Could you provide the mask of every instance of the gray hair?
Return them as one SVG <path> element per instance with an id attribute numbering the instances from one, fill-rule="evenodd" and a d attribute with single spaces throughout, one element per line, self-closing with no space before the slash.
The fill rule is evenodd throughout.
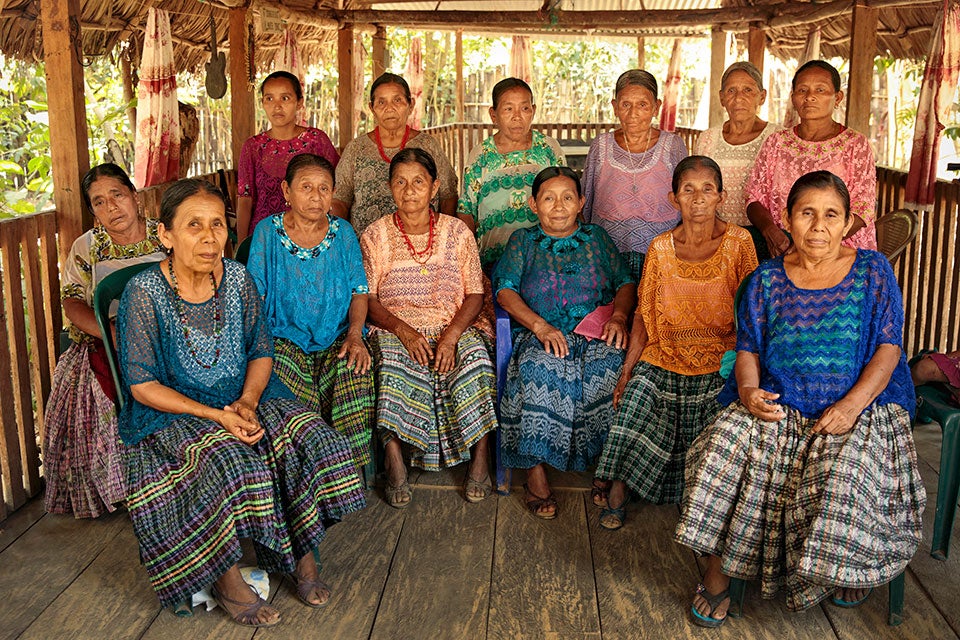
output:
<path id="1" fill-rule="evenodd" d="M 640 86 L 649 90 L 652 94 L 655 101 L 658 97 L 658 86 L 655 77 L 647 71 L 640 69 L 631 69 L 620 75 L 615 86 L 615 97 L 616 99 L 627 86 Z"/>
<path id="2" fill-rule="evenodd" d="M 730 75 L 737 71 L 745 72 L 750 78 L 754 80 L 757 86 L 760 91 L 764 91 L 762 75 L 755 65 L 748 61 L 740 61 L 732 64 L 723 72 L 721 79 L 721 90 L 725 86 Z"/>

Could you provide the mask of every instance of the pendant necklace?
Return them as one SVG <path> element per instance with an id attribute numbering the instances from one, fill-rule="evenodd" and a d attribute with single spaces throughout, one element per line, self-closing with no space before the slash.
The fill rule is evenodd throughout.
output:
<path id="1" fill-rule="evenodd" d="M 374 132 L 374 138 L 380 157 L 389 164 L 392 161 L 387 156 L 381 139 L 379 127 L 375 127 Z M 409 125 L 406 125 L 404 133 L 399 146 L 399 150 L 403 150 L 409 139 L 412 129 Z"/>
<path id="2" fill-rule="evenodd" d="M 399 211 L 394 213 L 394 221 L 404 240 L 407 248 L 413 260 L 421 266 L 419 270 L 422 275 L 427 275 L 428 271 L 426 264 L 432 254 L 434 238 L 434 214 L 431 209 L 429 213 L 429 228 L 427 246 L 421 251 L 417 251 L 405 230 L 402 220 L 399 215 Z"/>
<path id="3" fill-rule="evenodd" d="M 188 323 L 182 297 L 181 296 L 172 263 L 168 261 L 168 267 L 175 298 L 175 305 L 181 325 L 184 338 L 191 355 L 196 363 L 205 369 L 211 369 L 217 365 L 221 352 L 220 344 L 222 333 L 222 321 L 219 295 L 214 274 L 210 272 L 210 278 L 213 290 L 214 313 L 213 330 L 215 349 L 213 360 L 208 364 L 201 361 L 196 347 L 191 338 L 191 329 Z"/>
<path id="4" fill-rule="evenodd" d="M 635 159 L 625 132 L 623 134 L 624 144 L 628 153 L 632 170 L 633 181 L 632 188 L 632 192 L 636 195 L 638 188 L 636 181 L 636 177 L 640 172 L 644 164 L 651 149 L 646 147 L 642 152 L 639 152 L 641 156 L 639 162 Z M 644 147 L 649 145 L 652 134 L 652 124 L 648 129 L 648 131 Z"/>

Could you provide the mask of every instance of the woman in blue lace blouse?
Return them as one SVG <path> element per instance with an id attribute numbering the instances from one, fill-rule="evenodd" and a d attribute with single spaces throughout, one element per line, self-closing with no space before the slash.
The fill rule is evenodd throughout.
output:
<path id="1" fill-rule="evenodd" d="M 330 588 L 321 581 L 313 552 L 325 535 L 326 527 L 363 506 L 365 500 L 347 440 L 298 402 L 272 372 L 273 342 L 262 311 L 261 298 L 253 281 L 241 264 L 221 258 L 227 232 L 223 199 L 218 188 L 200 180 L 179 180 L 162 197 L 158 232 L 169 257 L 132 278 L 122 296 L 118 318 L 120 362 L 126 384 L 125 401 L 119 420 L 120 436 L 125 445 L 129 512 L 140 546 L 140 556 L 162 605 L 172 605 L 213 584 L 212 595 L 239 625 L 271 626 L 279 622 L 279 614 L 244 583 L 237 564 L 241 556 L 240 538 L 252 538 L 261 569 L 289 574 L 304 605 L 321 607 L 330 598 Z"/>
<path id="2" fill-rule="evenodd" d="M 520 328 L 515 331 L 513 355 L 509 364 L 501 408 L 501 453 L 504 466 L 527 469 L 526 504 L 534 515 L 548 520 L 557 516 L 557 502 L 546 478 L 545 463 L 561 470 L 582 470 L 594 463 L 601 452 L 613 416 L 612 395 L 622 367 L 627 339 L 626 321 L 636 302 L 636 282 L 608 234 L 598 226 L 579 222 L 578 217 L 584 203 L 579 180 L 568 167 L 548 167 L 534 178 L 529 205 L 539 219 L 539 225 L 514 231 L 494 272 L 494 287 L 498 302 Z"/>
<path id="3" fill-rule="evenodd" d="M 283 383 L 309 408 L 321 414 L 325 421 L 349 439 L 356 464 L 361 467 L 369 461 L 369 447 L 374 417 L 374 394 L 371 357 L 363 340 L 363 326 L 367 313 L 367 281 L 363 266 L 359 243 L 351 225 L 330 213 L 334 187 L 334 168 L 328 160 L 313 154 L 300 154 L 290 160 L 281 187 L 290 211 L 271 216 L 268 224 L 258 225 L 254 232 L 247 267 L 264 299 L 264 312 L 274 337 L 274 371 Z"/>
<path id="4" fill-rule="evenodd" d="M 921 519 L 926 497 L 917 466 L 910 416 L 916 406 L 910 376 L 902 350 L 903 304 L 890 263 L 878 252 L 846 247 L 841 244 L 852 223 L 849 192 L 839 177 L 819 170 L 800 177 L 789 192 L 786 221 L 797 250 L 761 264 L 748 283 L 740 308 L 735 374 L 718 397 L 727 406 L 691 445 L 686 462 L 686 486 L 676 540 L 709 556 L 703 582 L 698 586 L 691 610 L 694 623 L 714 627 L 724 623 L 729 605 L 729 576 L 760 580 L 762 596 L 771 597 L 783 586 L 789 610 L 804 610 L 830 596 L 839 607 L 860 605 L 873 587 L 886 583 L 903 571 L 921 541 Z"/>

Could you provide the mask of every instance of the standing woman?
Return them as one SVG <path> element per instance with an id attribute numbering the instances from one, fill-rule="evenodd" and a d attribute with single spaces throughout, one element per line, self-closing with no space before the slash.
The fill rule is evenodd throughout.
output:
<path id="1" fill-rule="evenodd" d="M 772 256 L 782 255 L 791 247 L 791 239 L 784 233 L 787 196 L 795 181 L 804 174 L 818 170 L 827 170 L 840 177 L 849 189 L 853 224 L 844 238 L 844 246 L 875 250 L 877 246 L 874 221 L 876 217 L 876 167 L 872 148 L 865 136 L 834 121 L 834 112 L 843 99 L 839 71 L 823 60 L 813 60 L 801 66 L 793 78 L 791 99 L 801 122 L 792 128 L 775 131 L 763 144 L 747 183 L 747 214 L 751 221 L 761 232 Z"/>
<path id="2" fill-rule="evenodd" d="M 138 263 L 161 260 L 164 256 L 157 234 L 157 221 L 142 216 L 136 191 L 127 174 L 117 165 L 108 163 L 92 168 L 84 177 L 81 184 L 84 199 L 97 224 L 73 243 L 61 276 L 61 302 L 68 321 L 72 345 L 59 357 L 45 414 L 45 431 L 43 447 L 43 464 L 46 483 L 44 506 L 49 513 L 72 514 L 78 518 L 99 516 L 126 498 L 121 444 L 118 437 L 115 404 L 116 393 L 100 332 L 92 307 L 95 288 L 110 273 Z"/>
<path id="3" fill-rule="evenodd" d="M 769 257 L 765 241 L 759 230 L 752 225 L 746 213 L 746 183 L 763 142 L 777 129 L 776 125 L 762 120 L 758 115 L 759 108 L 765 101 L 767 94 L 763 87 L 762 74 L 751 62 L 743 61 L 734 63 L 727 68 L 721 77 L 720 101 L 729 118 L 722 124 L 702 132 L 698 138 L 695 148 L 696 154 L 712 158 L 722 170 L 725 196 L 717 211 L 721 220 L 744 227 L 751 233 L 758 256 L 764 259 Z"/>
<path id="4" fill-rule="evenodd" d="M 395 154 L 408 147 L 426 150 L 435 161 L 439 178 L 439 190 L 432 202 L 435 211 L 451 215 L 455 213 L 457 201 L 457 176 L 437 141 L 426 133 L 412 129 L 407 123 L 414 106 L 414 99 L 405 78 L 392 73 L 384 73 L 373 82 L 370 93 L 370 106 L 376 125 L 373 130 L 356 138 L 345 146 L 341 163 L 337 166 L 335 195 L 332 210 L 334 214 L 350 221 L 358 237 L 377 219 L 394 211 L 396 207 L 389 185 L 388 175 L 391 161 Z"/>
<path id="5" fill-rule="evenodd" d="M 295 75 L 285 71 L 278 71 L 268 75 L 261 85 L 262 105 L 271 124 L 270 129 L 254 136 L 244 143 L 238 165 L 238 199 L 237 226 L 238 242 L 251 235 L 258 222 L 265 217 L 288 210 L 281 188 L 287 164 L 296 154 L 311 153 L 324 157 L 335 166 L 340 157 L 327 135 L 322 130 L 298 125 L 298 115 L 303 105 L 303 93 L 301 83 Z"/>
<path id="6" fill-rule="evenodd" d="M 586 161 L 583 177 L 585 202 L 583 214 L 585 220 L 603 227 L 613 240 L 629 266 L 634 278 L 640 281 L 644 256 L 652 238 L 676 226 L 681 216 L 669 199 L 673 172 L 678 162 L 689 154 L 679 135 L 656 129 L 651 121 L 661 107 L 656 79 L 648 71 L 633 69 L 622 74 L 617 81 L 612 106 L 621 126 L 615 131 L 599 135 L 591 145 Z"/>
<path id="7" fill-rule="evenodd" d="M 558 141 L 530 128 L 536 111 L 532 90 L 527 83 L 517 78 L 507 78 L 494 85 L 489 114 L 498 131 L 472 149 L 467 159 L 462 193 L 458 205 L 457 214 L 477 236 L 481 262 L 488 274 L 501 255 L 514 230 L 536 225 L 538 218 L 528 205 L 535 176 L 544 168 L 566 164 Z"/>

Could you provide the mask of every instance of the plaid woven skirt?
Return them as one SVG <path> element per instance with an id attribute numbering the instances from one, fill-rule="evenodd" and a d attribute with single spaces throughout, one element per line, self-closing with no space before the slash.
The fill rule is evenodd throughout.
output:
<path id="1" fill-rule="evenodd" d="M 680 503 L 683 494 L 685 459 L 689 446 L 705 427 L 712 423 L 722 408 L 716 398 L 725 381 L 718 373 L 690 376 L 681 374 L 641 361 L 636 366 L 625 390 L 596 471 L 596 477 L 623 481 L 643 499 L 655 503 Z"/>
<path id="2" fill-rule="evenodd" d="M 377 424 L 385 441 L 395 436 L 411 445 L 411 465 L 428 471 L 456 465 L 470 459 L 470 448 L 486 434 L 498 428 L 495 410 L 495 375 L 486 340 L 481 332 L 471 326 L 462 334 L 457 345 L 457 363 L 449 373 L 441 374 L 414 361 L 397 336 L 387 331 L 376 331 L 371 338 L 377 372 Z M 437 338 L 428 336 L 431 348 L 435 347 Z"/>
<path id="3" fill-rule="evenodd" d="M 819 435 L 810 433 L 815 422 L 790 409 L 779 423 L 761 422 L 738 402 L 725 409 L 691 446 L 687 460 L 687 485 L 675 540 L 699 552 L 720 556 L 724 574 L 748 580 L 760 579 L 762 597 L 772 598 L 781 587 L 785 588 L 789 610 L 801 610 L 813 606 L 841 587 L 866 588 L 885 584 L 904 570 L 922 538 L 921 517 L 927 499 L 919 473 L 909 414 L 896 404 L 867 407 L 852 431 L 842 435 Z"/>
<path id="4" fill-rule="evenodd" d="M 513 354 L 508 365 L 506 381 L 501 403 L 501 459 L 507 468 L 530 468 L 543 462 L 559 470 L 584 470 L 595 462 L 602 450 L 613 418 L 612 395 L 622 368 L 625 352 L 607 345 L 601 340 L 590 340 L 573 333 L 565 334 L 569 347 L 568 357 L 562 358 L 547 353 L 539 340 L 529 330 L 522 330 L 515 342 Z"/>
<path id="5" fill-rule="evenodd" d="M 281 338 L 275 339 L 274 371 L 278 377 L 307 408 L 320 414 L 328 424 L 348 438 L 357 467 L 362 467 L 370 461 L 370 443 L 375 413 L 375 396 L 372 370 L 364 374 L 356 374 L 347 365 L 347 360 L 337 357 L 344 341 L 344 336 L 340 336 L 328 349 L 308 354 L 291 341 Z"/>
<path id="6" fill-rule="evenodd" d="M 293 572 L 297 560 L 316 547 L 325 536 L 326 527 L 366 505 L 363 490 L 346 438 L 325 425 L 318 415 L 292 399 L 263 400 L 256 412 L 266 433 L 254 447 L 246 446 L 214 422 L 186 415 L 126 449 L 127 478 L 130 488 L 128 506 L 147 574 L 162 604 L 171 605 L 211 584 L 241 559 L 240 538 L 252 538 L 260 567 L 271 572 Z"/>
<path id="7" fill-rule="evenodd" d="M 122 502 L 126 497 L 124 477 L 123 447 L 119 439 L 116 410 L 113 402 L 104 392 L 90 364 L 91 353 L 95 348 L 95 342 L 73 343 L 61 356 L 56 367 L 44 417 L 43 467 L 46 485 L 44 500 L 45 509 L 51 513 L 72 514 L 78 518 L 96 517 L 106 512 L 115 510 L 114 504 Z"/>

